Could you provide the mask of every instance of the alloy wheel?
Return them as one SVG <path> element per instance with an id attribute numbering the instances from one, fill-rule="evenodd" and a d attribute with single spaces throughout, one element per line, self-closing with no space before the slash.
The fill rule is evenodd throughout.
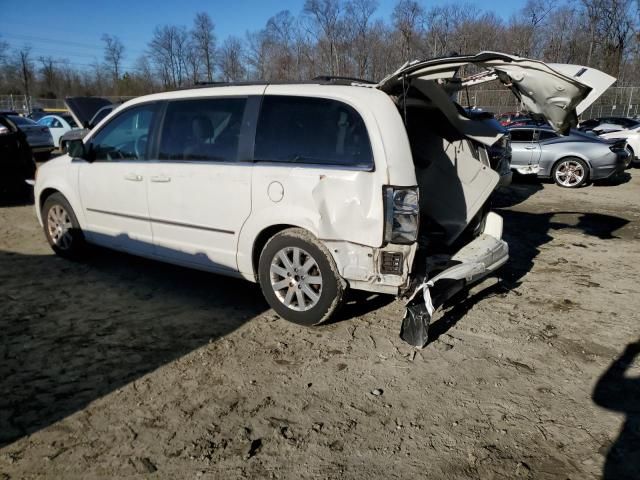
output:
<path id="1" fill-rule="evenodd" d="M 47 217 L 47 227 L 51 239 L 56 246 L 62 250 L 68 250 L 71 246 L 73 238 L 72 235 L 72 224 L 71 219 L 65 208 L 58 204 L 56 204 L 49 209 Z"/>
<path id="2" fill-rule="evenodd" d="M 270 265 L 270 274 L 271 286 L 278 300 L 288 308 L 297 311 L 307 311 L 316 306 L 320 298 L 322 290 L 322 276 L 316 260 L 306 251 L 298 247 L 286 247 L 276 253 Z"/>
<path id="3" fill-rule="evenodd" d="M 583 166 L 578 162 L 574 160 L 566 160 L 559 164 L 556 170 L 556 179 L 562 186 L 571 187 L 578 185 L 583 181 L 586 173 Z"/>

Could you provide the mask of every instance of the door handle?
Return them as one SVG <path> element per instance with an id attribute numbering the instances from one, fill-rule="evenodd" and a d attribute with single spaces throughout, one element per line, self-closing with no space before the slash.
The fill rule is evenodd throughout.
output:
<path id="1" fill-rule="evenodd" d="M 161 175 L 159 176 L 153 176 L 151 177 L 151 181 L 157 183 L 166 183 L 171 181 L 171 177 Z"/>
<path id="2" fill-rule="evenodd" d="M 129 173 L 124 176 L 124 179 L 130 181 L 136 181 L 138 182 L 143 180 L 143 177 L 140 175 Z"/>
<path id="3" fill-rule="evenodd" d="M 534 146 L 525 146 L 524 148 L 527 150 L 534 150 L 538 147 Z"/>

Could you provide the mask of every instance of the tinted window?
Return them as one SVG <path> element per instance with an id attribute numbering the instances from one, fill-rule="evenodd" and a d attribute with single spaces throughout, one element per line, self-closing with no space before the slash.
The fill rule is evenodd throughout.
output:
<path id="1" fill-rule="evenodd" d="M 148 136 L 156 105 L 143 105 L 128 109 L 115 117 L 102 128 L 91 141 L 95 155 L 95 160 L 111 161 L 145 159 Z"/>
<path id="2" fill-rule="evenodd" d="M 61 122 L 56 118 L 52 118 L 50 125 L 51 128 L 62 128 L 63 126 Z"/>
<path id="3" fill-rule="evenodd" d="M 33 120 L 19 116 L 9 116 L 9 117 L 16 125 L 23 126 L 31 126 L 37 124 Z"/>
<path id="4" fill-rule="evenodd" d="M 372 152 L 366 128 L 361 117 L 352 107 L 336 100 L 302 97 L 264 96 L 256 133 L 255 158 L 260 161 L 270 161 L 353 166 L 370 168 L 373 164 Z"/>
<path id="5" fill-rule="evenodd" d="M 534 130 L 530 129 L 515 129 L 510 131 L 511 137 L 511 142 L 533 142 Z"/>
<path id="6" fill-rule="evenodd" d="M 167 108 L 162 130 L 159 158 L 166 160 L 184 160 L 221 161 L 232 162 L 237 160 L 239 140 L 242 123 L 242 119 L 246 102 L 246 98 L 219 98 L 168 102 Z"/>
<path id="7" fill-rule="evenodd" d="M 42 117 L 37 123 L 40 125 L 50 127 L 53 119 L 51 118 L 53 117 Z"/>
<path id="8" fill-rule="evenodd" d="M 543 141 L 544 140 L 552 139 L 557 138 L 557 134 L 553 132 L 545 130 L 540 130 L 539 133 L 539 140 Z"/>

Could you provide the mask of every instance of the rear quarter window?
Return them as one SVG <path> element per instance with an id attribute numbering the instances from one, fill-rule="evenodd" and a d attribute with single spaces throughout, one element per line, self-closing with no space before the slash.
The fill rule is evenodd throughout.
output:
<path id="1" fill-rule="evenodd" d="M 254 159 L 260 161 L 353 167 L 368 169 L 373 169 L 373 156 L 370 141 L 363 119 L 354 108 L 342 102 L 330 99 L 288 96 L 264 96 L 257 126 Z"/>

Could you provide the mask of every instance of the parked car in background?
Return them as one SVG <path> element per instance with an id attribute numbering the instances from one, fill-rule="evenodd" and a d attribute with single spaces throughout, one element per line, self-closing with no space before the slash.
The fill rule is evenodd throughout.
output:
<path id="1" fill-rule="evenodd" d="M 32 190 L 31 186 L 27 185 L 26 180 L 34 179 L 36 167 L 31 150 L 26 135 L 10 118 L 14 116 L 5 115 L 0 112 L 0 191 L 12 194 L 30 194 Z"/>
<path id="2" fill-rule="evenodd" d="M 342 303 L 347 288 L 398 295 L 413 293 L 401 330 L 402 339 L 423 347 L 432 310 L 461 288 L 492 273 L 508 259 L 508 246 L 502 239 L 502 218 L 490 210 L 490 197 L 501 178 L 491 167 L 485 150 L 506 136 L 490 124 L 470 118 L 451 98 L 452 91 L 464 89 L 469 79 L 454 78 L 461 66 L 470 65 L 483 72 L 485 81 L 501 81 L 515 92 L 535 113 L 545 116 L 558 131 L 566 132 L 576 117 L 576 109 L 592 94 L 596 98 L 616 79 L 587 67 L 567 66 L 567 75 L 541 62 L 494 52 L 410 62 L 378 83 L 332 79 L 296 84 L 231 85 L 160 93 L 137 98 L 122 105 L 81 140 L 73 141 L 68 152 L 40 168 L 35 187 L 37 214 L 47 240 L 56 253 L 69 258 L 79 254 L 85 241 L 156 259 L 259 282 L 269 304 L 284 319 L 310 326 L 326 322 Z M 562 97 L 548 98 L 550 89 L 563 91 Z M 438 294 L 431 303 L 429 292 L 433 287 Z"/>
<path id="3" fill-rule="evenodd" d="M 106 99 L 98 97 L 70 97 L 64 100 L 68 110 L 75 120 L 77 124 L 82 126 L 82 128 L 72 130 L 64 134 L 60 140 L 60 150 L 65 151 L 70 141 L 81 139 L 94 127 L 120 104 L 115 104 Z"/>
<path id="4" fill-rule="evenodd" d="M 640 120 L 624 117 L 601 117 L 587 120 L 580 122 L 579 126 L 579 130 L 583 131 L 592 130 L 597 132 L 604 132 L 618 130 L 634 129 L 640 127 Z"/>
<path id="5" fill-rule="evenodd" d="M 36 160 L 41 161 L 47 160 L 54 148 L 53 139 L 51 134 L 48 128 L 40 125 L 34 121 L 28 118 L 15 115 L 8 115 L 7 117 L 26 135 L 27 141 Z"/>
<path id="6" fill-rule="evenodd" d="M 543 178 L 552 178 L 557 185 L 568 188 L 577 188 L 592 180 L 605 179 L 623 171 L 629 163 L 630 159 L 625 140 L 609 141 L 572 129 L 569 134 L 562 136 L 547 126 L 523 126 L 510 128 L 512 153 L 511 168 L 521 174 L 533 174 Z"/>
<path id="7" fill-rule="evenodd" d="M 528 115 L 522 112 L 506 112 L 496 117 L 496 119 L 502 126 L 506 126 L 511 123 L 517 120 L 524 118 L 528 118 Z"/>
<path id="8" fill-rule="evenodd" d="M 640 160 L 638 156 L 640 155 L 640 126 L 628 129 L 609 132 L 600 134 L 599 137 L 604 139 L 611 140 L 624 139 L 627 144 L 626 148 L 630 155 L 631 160 L 630 161 L 631 165 L 635 167 L 640 167 Z"/>
<path id="9" fill-rule="evenodd" d="M 78 128 L 78 125 L 74 119 L 70 114 L 62 114 L 47 115 L 38 120 L 38 124 L 49 128 L 56 148 L 60 147 L 60 139 L 65 133 Z"/>
<path id="10" fill-rule="evenodd" d="M 37 121 L 43 117 L 52 113 L 52 112 L 45 111 L 45 110 L 39 107 L 34 107 L 28 117 L 29 118 L 37 122 Z"/>

